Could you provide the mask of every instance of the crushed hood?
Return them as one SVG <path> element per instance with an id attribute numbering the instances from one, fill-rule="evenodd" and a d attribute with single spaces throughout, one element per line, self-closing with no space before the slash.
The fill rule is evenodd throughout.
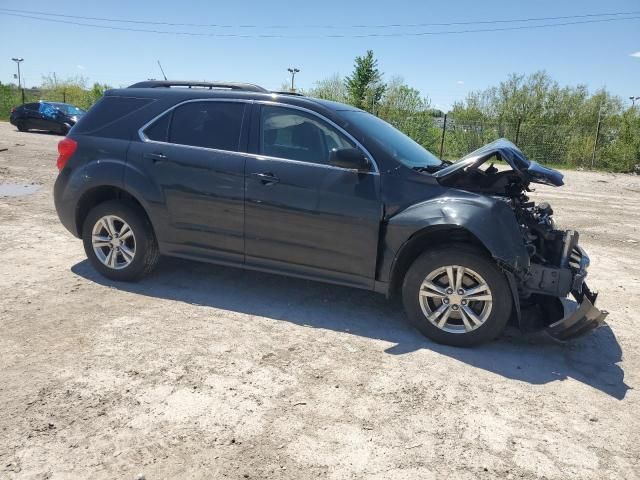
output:
<path id="1" fill-rule="evenodd" d="M 518 173 L 528 182 L 559 186 L 563 185 L 563 174 L 553 169 L 545 167 L 534 161 L 529 160 L 519 148 L 507 139 L 502 138 L 488 144 L 470 153 L 462 158 L 458 161 L 432 174 L 437 178 L 445 178 L 460 170 L 473 169 L 477 168 L 488 160 L 494 158 L 506 162 L 514 171 Z"/>

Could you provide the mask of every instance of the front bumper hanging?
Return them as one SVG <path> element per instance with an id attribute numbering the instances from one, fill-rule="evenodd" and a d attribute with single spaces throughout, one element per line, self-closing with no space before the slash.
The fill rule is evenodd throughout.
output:
<path id="1" fill-rule="evenodd" d="M 579 337 L 604 324 L 605 318 L 609 315 L 607 311 L 596 308 L 595 303 L 598 294 L 591 292 L 585 283 L 581 283 L 581 290 L 574 290 L 571 292 L 575 299 L 575 301 L 566 298 L 561 300 L 564 310 L 563 318 L 553 323 L 546 328 L 546 332 L 555 339 L 561 341 L 565 341 Z"/>

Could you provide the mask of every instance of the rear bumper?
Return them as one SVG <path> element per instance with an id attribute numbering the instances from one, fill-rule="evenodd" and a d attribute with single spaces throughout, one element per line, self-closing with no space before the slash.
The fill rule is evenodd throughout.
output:
<path id="1" fill-rule="evenodd" d="M 81 233 L 78 231 L 76 223 L 76 212 L 77 198 L 69 194 L 67 187 L 70 175 L 70 171 L 65 168 L 59 173 L 54 185 L 54 205 L 60 221 L 65 228 L 76 237 L 80 239 Z"/>
<path id="2" fill-rule="evenodd" d="M 604 324 L 604 322 L 609 312 L 595 308 L 597 294 L 590 291 L 585 283 L 581 283 L 581 291 L 576 290 L 572 291 L 575 301 L 566 298 L 561 300 L 564 310 L 563 318 L 553 323 L 546 328 L 546 332 L 555 339 L 561 341 L 566 341 L 583 335 Z"/>

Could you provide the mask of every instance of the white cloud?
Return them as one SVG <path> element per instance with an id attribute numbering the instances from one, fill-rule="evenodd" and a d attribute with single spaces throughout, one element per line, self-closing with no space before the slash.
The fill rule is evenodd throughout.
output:
<path id="1" fill-rule="evenodd" d="M 640 51 L 630 54 L 630 56 L 638 58 L 640 58 Z"/>
<path id="2" fill-rule="evenodd" d="M 85 70 L 85 67 L 82 65 L 77 65 L 77 69 L 80 70 Z"/>
<path id="3" fill-rule="evenodd" d="M 461 85 L 465 84 L 464 83 L 464 81 L 462 80 L 458 80 L 456 83 L 456 84 Z"/>

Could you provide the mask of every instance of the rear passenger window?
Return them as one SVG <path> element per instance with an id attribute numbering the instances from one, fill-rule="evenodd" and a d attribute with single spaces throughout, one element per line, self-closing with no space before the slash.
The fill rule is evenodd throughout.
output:
<path id="1" fill-rule="evenodd" d="M 167 142 L 168 136 L 169 124 L 171 116 L 171 111 L 163 115 L 152 124 L 144 130 L 144 135 L 150 140 L 163 142 Z"/>
<path id="2" fill-rule="evenodd" d="M 238 151 L 245 104 L 237 102 L 188 102 L 174 109 L 169 134 L 170 143 L 230 151 Z"/>

